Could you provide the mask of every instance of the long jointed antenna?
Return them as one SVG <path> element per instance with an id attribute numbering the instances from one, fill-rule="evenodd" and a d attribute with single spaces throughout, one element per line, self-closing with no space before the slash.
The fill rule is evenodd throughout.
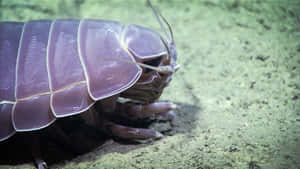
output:
<path id="1" fill-rule="evenodd" d="M 105 61 L 115 61 L 126 62 L 126 63 L 138 65 L 138 66 L 150 69 L 158 72 L 164 74 L 174 73 L 179 67 L 178 68 L 176 67 L 174 68 L 170 65 L 159 66 L 157 67 L 149 65 L 143 63 L 135 62 L 137 61 L 132 61 L 121 59 L 100 59 L 98 60 Z"/>
<path id="2" fill-rule="evenodd" d="M 147 0 L 147 3 L 151 8 L 154 14 L 160 25 L 163 30 L 163 31 L 169 40 L 174 43 L 173 33 L 171 27 L 164 17 L 163 17 L 159 11 L 160 10 L 155 9 L 152 5 L 150 1 L 151 0 Z M 167 32 L 165 28 L 160 19 L 160 16 L 167 25 L 171 35 L 171 38 L 170 36 Z"/>

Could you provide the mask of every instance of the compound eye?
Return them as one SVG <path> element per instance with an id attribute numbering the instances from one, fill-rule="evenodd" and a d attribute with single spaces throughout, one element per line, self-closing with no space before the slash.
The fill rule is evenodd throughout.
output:
<path id="1" fill-rule="evenodd" d="M 142 62 L 145 64 L 148 65 L 155 67 L 158 67 L 160 64 L 162 60 L 162 57 L 161 56 L 147 61 Z M 144 72 L 147 73 L 151 72 L 154 70 L 147 68 L 146 68 Z"/>

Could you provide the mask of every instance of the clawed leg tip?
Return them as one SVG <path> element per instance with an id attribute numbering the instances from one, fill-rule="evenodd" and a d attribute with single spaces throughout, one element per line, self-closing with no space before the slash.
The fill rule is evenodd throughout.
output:
<path id="1" fill-rule="evenodd" d="M 171 103 L 171 109 L 174 110 L 179 110 L 180 108 L 177 104 Z"/>
<path id="2" fill-rule="evenodd" d="M 48 169 L 47 163 L 43 161 L 44 162 L 39 163 L 37 167 L 39 168 L 37 169 Z"/>
<path id="3" fill-rule="evenodd" d="M 159 114 L 158 119 L 161 120 L 172 121 L 176 119 L 176 115 L 174 111 L 172 110 L 165 112 Z"/>
<path id="4" fill-rule="evenodd" d="M 166 116 L 167 120 L 172 121 L 176 119 L 176 113 L 175 115 L 174 111 L 168 111 L 165 116 Z"/>
<path id="5" fill-rule="evenodd" d="M 160 139 L 164 137 L 165 136 L 161 133 L 156 131 L 155 135 L 155 139 Z"/>
<path id="6" fill-rule="evenodd" d="M 176 114 L 172 111 L 170 112 L 169 113 L 168 119 L 171 121 L 174 121 L 176 118 Z"/>

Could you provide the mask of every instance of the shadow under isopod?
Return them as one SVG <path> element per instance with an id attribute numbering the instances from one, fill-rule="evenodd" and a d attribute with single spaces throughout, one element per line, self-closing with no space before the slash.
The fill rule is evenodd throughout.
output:
<path id="1" fill-rule="evenodd" d="M 49 165 L 72 159 L 80 155 L 93 151 L 98 155 L 101 155 L 114 152 L 126 153 L 139 148 L 147 146 L 150 142 L 138 143 L 111 137 L 105 134 L 93 127 L 88 125 L 78 116 L 74 116 L 66 118 L 58 119 L 54 124 L 47 128 L 32 133 L 40 136 L 41 142 L 41 148 L 42 156 Z M 189 104 L 175 103 L 180 106 L 180 110 L 176 114 L 176 119 L 172 122 L 155 118 L 150 118 L 133 121 L 121 121 L 121 123 L 127 123 L 125 125 L 140 128 L 148 128 L 156 130 L 162 133 L 166 136 L 171 136 L 180 133 L 188 133 L 195 128 L 194 122 L 197 121 L 195 114 L 200 111 L 201 108 L 195 105 Z M 19 133 L 5 141 L 0 143 L 0 148 L 1 152 L 0 157 L 0 165 L 14 165 L 28 163 L 32 162 L 31 152 L 30 147 L 27 146 L 26 139 L 32 135 L 28 133 Z M 65 147 L 57 134 L 53 129 L 55 125 L 59 125 L 63 131 L 73 142 L 73 143 L 80 151 L 75 153 L 71 150 Z M 87 160 L 93 160 L 92 158 Z"/>

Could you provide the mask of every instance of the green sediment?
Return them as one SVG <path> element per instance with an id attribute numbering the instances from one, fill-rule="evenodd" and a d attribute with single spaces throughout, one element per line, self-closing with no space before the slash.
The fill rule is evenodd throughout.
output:
<path id="1" fill-rule="evenodd" d="M 176 73 L 170 85 L 164 92 L 161 99 L 171 101 L 180 105 L 181 109 L 177 114 L 171 134 L 162 139 L 151 143 L 138 145 L 132 144 L 125 145 L 110 141 L 93 151 L 78 157 L 70 161 L 55 163 L 49 167 L 56 168 L 203 168 L 282 168 L 297 169 L 300 165 L 300 30 L 300 2 L 291 0 L 287 2 L 276 0 L 231 0 L 227 1 L 215 0 L 211 1 L 205 0 L 196 1 L 163 0 L 152 2 L 154 6 L 158 7 L 172 26 L 178 51 L 178 62 L 181 66 L 180 70 Z M 99 1 L 95 0 L 85 1 L 64 1 L 52 0 L 47 1 L 31 0 L 23 1 L 1 0 L 1 20 L 24 21 L 32 19 L 79 18 L 88 18 L 114 20 L 121 21 L 128 24 L 137 24 L 159 30 L 161 29 L 150 9 L 146 7 L 144 1 Z M 169 124 L 159 123 L 149 126 L 163 132 L 171 128 Z M 17 165 L 13 168 L 32 168 L 31 164 Z M 12 166 L 0 166 L 0 168 L 12 168 Z"/>

